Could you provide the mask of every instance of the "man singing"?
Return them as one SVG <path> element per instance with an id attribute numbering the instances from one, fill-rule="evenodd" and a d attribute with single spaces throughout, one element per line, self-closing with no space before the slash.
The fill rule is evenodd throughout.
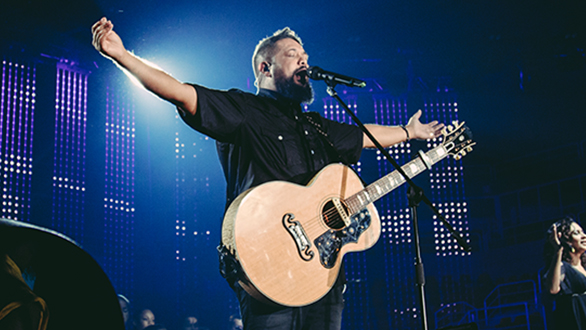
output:
<path id="1" fill-rule="evenodd" d="M 150 66 L 126 50 L 119 36 L 114 32 L 112 22 L 103 18 L 92 27 L 94 48 L 132 74 L 151 92 L 175 105 L 188 126 L 217 140 L 217 151 L 227 182 L 227 206 L 240 194 L 248 189 L 269 181 L 281 180 L 305 185 L 318 172 L 328 164 L 342 162 L 349 164 L 358 162 L 363 148 L 371 148 L 375 145 L 358 127 L 329 120 L 314 113 L 302 113 L 301 103 L 310 104 L 313 100 L 313 91 L 307 75 L 308 57 L 298 36 L 290 28 L 285 28 L 260 41 L 254 52 L 252 61 L 258 92 L 253 94 L 237 90 L 221 91 L 211 89 L 195 84 L 187 84 L 178 81 L 166 73 Z M 343 272 L 331 290 L 315 303 L 300 307 L 290 307 L 264 303 L 250 296 L 239 284 L 240 279 L 228 270 L 227 279 L 239 299 L 245 329 L 340 329 L 343 305 Z M 417 111 L 405 126 L 365 125 L 375 137 L 385 148 L 410 139 L 427 139 L 439 136 L 443 125 L 435 121 L 424 125 L 419 121 L 421 111 Z"/>

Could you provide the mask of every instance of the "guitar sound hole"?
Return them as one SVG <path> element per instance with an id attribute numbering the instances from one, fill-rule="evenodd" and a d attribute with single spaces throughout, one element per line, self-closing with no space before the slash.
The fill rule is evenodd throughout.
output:
<path id="1" fill-rule="evenodd" d="M 323 220 L 327 226 L 333 229 L 337 230 L 341 229 L 345 227 L 344 221 L 332 201 L 328 201 L 322 209 L 322 216 Z M 342 205 L 345 212 L 347 212 L 347 207 L 344 205 Z"/>

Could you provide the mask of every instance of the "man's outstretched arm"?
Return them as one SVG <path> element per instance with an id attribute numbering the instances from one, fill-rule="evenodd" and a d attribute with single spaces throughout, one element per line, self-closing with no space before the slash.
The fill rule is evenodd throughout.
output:
<path id="1" fill-rule="evenodd" d="M 438 137 L 440 136 L 444 125 L 435 121 L 426 124 L 420 123 L 421 110 L 419 110 L 411 117 L 407 125 L 402 127 L 398 126 L 386 126 L 370 124 L 365 125 L 366 127 L 371 133 L 380 143 L 385 148 L 410 139 L 419 139 L 423 140 Z M 375 148 L 374 144 L 366 134 L 364 133 L 363 148 Z"/>
<path id="2" fill-rule="evenodd" d="M 104 17 L 92 26 L 93 42 L 94 47 L 103 55 L 116 63 L 124 70 L 136 77 L 141 84 L 148 90 L 161 98 L 170 102 L 187 112 L 195 114 L 197 107 L 197 93 L 193 87 L 179 81 L 163 71 L 152 66 L 146 63 L 126 50 L 121 39 L 113 29 L 113 23 Z"/>

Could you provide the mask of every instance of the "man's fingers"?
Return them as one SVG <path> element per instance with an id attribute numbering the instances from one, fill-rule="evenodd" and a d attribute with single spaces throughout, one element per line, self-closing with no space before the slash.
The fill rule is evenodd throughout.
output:
<path id="1" fill-rule="evenodd" d="M 101 48 L 101 42 L 107 35 L 111 30 L 112 32 L 112 24 L 105 23 L 101 21 L 95 24 L 97 24 L 93 32 L 93 44 L 99 51 Z"/>
<path id="2" fill-rule="evenodd" d="M 92 27 L 92 32 L 96 30 L 95 29 L 99 28 L 98 27 L 106 22 L 106 18 L 104 17 L 103 16 L 100 20 L 95 23 L 94 24 Z"/>
<path id="3" fill-rule="evenodd" d="M 101 30 L 94 34 L 94 40 L 93 42 L 95 47 L 99 50 L 103 49 L 102 48 L 101 41 L 108 31 L 102 30 Z"/>

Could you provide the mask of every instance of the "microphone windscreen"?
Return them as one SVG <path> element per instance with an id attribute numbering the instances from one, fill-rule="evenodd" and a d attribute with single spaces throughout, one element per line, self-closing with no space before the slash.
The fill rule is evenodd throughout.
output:
<path id="1" fill-rule="evenodd" d="M 316 66 L 310 66 L 309 68 L 308 66 L 307 73 L 308 77 L 314 80 L 318 80 L 319 78 L 319 73 L 323 71 L 320 67 Z"/>

